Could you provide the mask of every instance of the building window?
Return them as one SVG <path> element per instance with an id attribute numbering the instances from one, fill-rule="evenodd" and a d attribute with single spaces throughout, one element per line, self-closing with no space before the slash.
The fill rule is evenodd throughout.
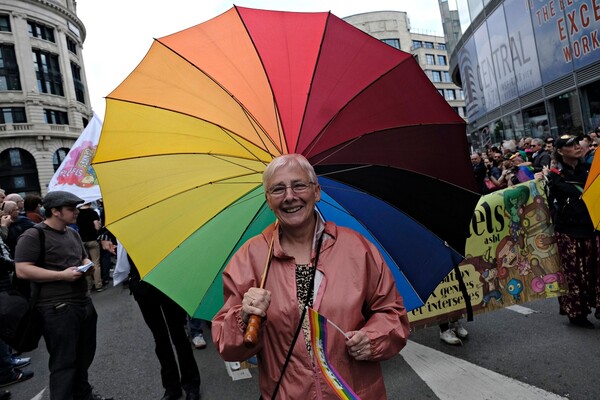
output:
<path id="1" fill-rule="evenodd" d="M 444 90 L 442 89 L 437 89 L 437 90 L 440 95 L 440 96 L 444 97 Z"/>
<path id="2" fill-rule="evenodd" d="M 444 43 L 438 43 L 437 45 L 437 49 L 440 50 L 447 50 L 446 44 Z"/>
<path id="3" fill-rule="evenodd" d="M 8 15 L 3 14 L 1 15 L 0 16 L 0 31 L 3 32 L 11 32 L 11 28 L 10 19 Z"/>
<path id="4" fill-rule="evenodd" d="M 426 64 L 431 65 L 435 65 L 435 58 L 433 54 L 426 54 Z"/>
<path id="5" fill-rule="evenodd" d="M 70 149 L 66 148 L 60 148 L 54 153 L 53 158 L 53 164 L 54 172 L 56 172 L 66 157 Z"/>
<path id="6" fill-rule="evenodd" d="M 462 118 L 465 118 L 465 107 L 452 107 L 457 114 Z"/>
<path id="7" fill-rule="evenodd" d="M 40 189 L 37 169 L 34 157 L 28 152 L 19 148 L 10 148 L 0 152 L 0 186 L 8 193 L 40 193 Z"/>
<path id="8" fill-rule="evenodd" d="M 382 39 L 382 43 L 383 42 L 397 49 L 400 49 L 400 43 L 399 39 Z"/>
<path id="9" fill-rule="evenodd" d="M 25 107 L 2 107 L 0 110 L 0 124 L 25 123 L 27 122 L 25 111 Z"/>
<path id="10" fill-rule="evenodd" d="M 441 72 L 439 71 L 432 71 L 432 81 L 436 83 L 441 82 Z"/>
<path id="11" fill-rule="evenodd" d="M 460 100 L 464 100 L 465 99 L 464 92 L 462 89 L 459 89 L 458 92 L 458 97 Z"/>
<path id="12" fill-rule="evenodd" d="M 443 71 L 444 79 L 443 81 L 448 83 L 452 82 L 451 80 L 450 73 L 447 71 Z"/>
<path id="13" fill-rule="evenodd" d="M 54 33 L 54 29 L 45 25 L 39 23 L 35 21 L 28 20 L 29 34 L 32 38 L 33 37 L 49 41 L 55 43 Z"/>
<path id="14" fill-rule="evenodd" d="M 50 124 L 63 125 L 69 125 L 67 112 L 49 109 L 44 109 L 45 119 L 46 119 L 46 123 Z"/>
<path id="15" fill-rule="evenodd" d="M 43 93 L 47 93 L 64 96 L 62 81 L 62 77 L 59 66 L 58 55 L 36 49 L 34 49 L 32 54 L 35 68 L 38 86 L 38 90 Z"/>
<path id="16" fill-rule="evenodd" d="M 440 65 L 447 65 L 446 60 L 446 56 L 442 55 L 438 55 L 437 58 L 437 64 Z"/>
<path id="17" fill-rule="evenodd" d="M 75 90 L 76 97 L 77 101 L 85 104 L 84 86 L 81 80 L 81 70 L 79 66 L 71 61 L 71 67 L 73 78 Z"/>
<path id="18" fill-rule="evenodd" d="M 67 43 L 67 47 L 70 52 L 74 54 L 77 54 L 77 43 L 68 37 L 66 39 Z"/>
<path id="19" fill-rule="evenodd" d="M 13 45 L 0 45 L 0 91 L 13 90 L 21 90 L 19 71 L 16 59 L 14 47 Z"/>
<path id="20" fill-rule="evenodd" d="M 412 43 L 413 48 L 416 49 L 421 48 L 422 46 L 422 42 L 417 40 L 413 40 Z"/>
<path id="21" fill-rule="evenodd" d="M 446 89 L 446 94 L 445 96 L 446 100 L 455 100 L 455 90 L 453 89 Z"/>
<path id="22" fill-rule="evenodd" d="M 427 49 L 433 49 L 434 47 L 433 43 L 431 42 L 424 42 L 424 47 Z"/>

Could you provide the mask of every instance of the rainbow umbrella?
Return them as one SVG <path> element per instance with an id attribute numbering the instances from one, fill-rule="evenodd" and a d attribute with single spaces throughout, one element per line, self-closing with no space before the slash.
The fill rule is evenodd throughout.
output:
<path id="1" fill-rule="evenodd" d="M 600 179 L 598 179 L 600 175 L 600 156 L 595 156 L 590 169 L 584 188 L 582 195 L 582 198 L 587 208 L 594 226 L 598 229 L 600 225 Z"/>
<path id="2" fill-rule="evenodd" d="M 209 320 L 223 303 L 220 273 L 238 247 L 275 220 L 266 204 L 260 178 L 265 167 L 276 155 L 295 152 L 304 154 L 316 168 L 324 194 L 317 208 L 324 218 L 360 231 L 378 246 L 384 254 L 409 309 L 420 306 L 461 257 L 456 250 L 463 251 L 469 223 L 478 198 L 469 160 L 464 122 L 444 101 L 410 54 L 399 51 L 371 37 L 329 13 L 304 13 L 269 11 L 235 7 L 216 18 L 155 41 L 138 67 L 107 97 L 107 110 L 100 141 L 93 164 L 103 193 L 107 225 L 132 256 L 143 278 L 177 301 L 189 314 Z"/>

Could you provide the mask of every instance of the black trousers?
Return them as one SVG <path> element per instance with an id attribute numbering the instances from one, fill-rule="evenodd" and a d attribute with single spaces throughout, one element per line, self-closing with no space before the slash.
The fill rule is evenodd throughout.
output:
<path id="1" fill-rule="evenodd" d="M 198 392 L 200 385 L 200 374 L 193 353 L 192 346 L 186 334 L 185 328 L 187 313 L 176 303 L 157 289 L 143 281 L 130 282 L 130 288 L 139 306 L 145 321 L 151 331 L 155 341 L 155 351 L 161 366 L 161 374 L 162 384 L 165 389 L 165 393 L 178 393 L 182 389 L 188 392 Z M 171 342 L 176 349 L 178 364 L 175 358 Z"/>
<path id="2" fill-rule="evenodd" d="M 90 299 L 85 304 L 71 303 L 62 303 L 38 305 L 37 307 L 43 317 L 44 323 L 44 337 L 49 356 L 49 364 L 50 375 L 49 379 L 50 399 L 55 400 L 67 399 L 82 400 L 92 399 L 92 389 L 88 381 L 88 370 L 94 359 L 96 348 L 96 337 L 97 313 Z"/>

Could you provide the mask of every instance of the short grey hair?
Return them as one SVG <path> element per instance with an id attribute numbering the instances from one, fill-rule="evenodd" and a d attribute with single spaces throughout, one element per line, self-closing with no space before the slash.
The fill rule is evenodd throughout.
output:
<path id="1" fill-rule="evenodd" d="M 534 143 L 543 147 L 545 143 L 543 139 L 539 138 L 533 138 L 531 142 L 533 145 Z"/>
<path id="2" fill-rule="evenodd" d="M 263 174 L 262 181 L 265 194 L 268 188 L 267 185 L 269 181 L 275 173 L 278 170 L 286 166 L 295 166 L 300 168 L 307 173 L 311 182 L 316 183 L 318 182 L 316 173 L 313 167 L 307 159 L 303 155 L 294 153 L 292 154 L 286 154 L 278 156 L 271 161 L 267 166 Z"/>

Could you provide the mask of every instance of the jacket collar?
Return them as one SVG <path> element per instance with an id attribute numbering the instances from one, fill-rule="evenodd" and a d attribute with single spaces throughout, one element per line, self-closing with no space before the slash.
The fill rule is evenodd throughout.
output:
<path id="1" fill-rule="evenodd" d="M 315 255 L 317 242 L 320 236 L 323 235 L 323 242 L 321 247 L 321 251 L 331 246 L 335 241 L 337 234 L 337 226 L 332 222 L 325 222 L 320 213 L 316 210 L 315 210 L 317 221 L 313 238 L 312 251 L 312 259 Z M 281 233 L 279 225 L 272 224 L 263 231 L 263 235 L 269 244 L 271 239 L 275 235 L 273 247 L 273 255 L 278 258 L 290 258 L 281 247 L 280 238 Z"/>

